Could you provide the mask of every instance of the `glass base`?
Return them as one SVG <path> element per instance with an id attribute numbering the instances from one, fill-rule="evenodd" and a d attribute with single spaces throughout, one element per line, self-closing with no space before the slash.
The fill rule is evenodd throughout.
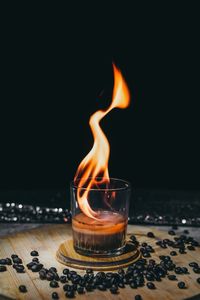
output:
<path id="1" fill-rule="evenodd" d="M 75 245 L 74 248 L 75 250 L 78 254 L 90 257 L 110 257 L 122 255 L 124 253 L 125 245 L 117 249 L 104 251 L 90 251 L 92 250 L 77 248 Z"/>

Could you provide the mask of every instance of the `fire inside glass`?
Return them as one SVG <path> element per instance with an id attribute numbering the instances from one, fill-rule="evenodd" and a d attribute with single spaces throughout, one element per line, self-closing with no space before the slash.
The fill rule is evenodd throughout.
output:
<path id="1" fill-rule="evenodd" d="M 129 205 L 129 201 L 131 189 L 129 183 L 123 180 L 110 178 L 109 182 L 99 183 L 97 186 L 90 189 L 87 200 L 92 212 L 92 217 L 87 216 L 80 208 L 77 196 L 79 194 L 84 193 L 87 188 L 81 187 L 77 184 L 71 183 L 71 198 L 72 220 L 72 228 L 74 249 L 79 253 L 83 255 L 94 256 L 107 256 L 118 255 L 122 253 L 125 245 L 126 234 L 128 218 Z"/>

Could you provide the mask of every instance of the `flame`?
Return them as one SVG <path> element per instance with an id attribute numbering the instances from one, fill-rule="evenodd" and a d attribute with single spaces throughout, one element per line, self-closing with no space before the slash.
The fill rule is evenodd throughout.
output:
<path id="1" fill-rule="evenodd" d="M 78 203 L 80 208 L 85 215 L 91 218 L 98 220 L 98 213 L 92 210 L 88 202 L 88 196 L 90 189 L 96 186 L 100 183 L 104 183 L 109 182 L 108 161 L 109 161 L 110 149 L 109 143 L 105 135 L 100 126 L 100 121 L 114 108 L 125 108 L 129 106 L 130 100 L 130 96 L 128 88 L 124 79 L 119 69 L 113 64 L 114 78 L 114 83 L 112 101 L 108 109 L 104 111 L 100 110 L 94 113 L 90 118 L 89 125 L 90 125 L 94 140 L 94 143 L 92 148 L 85 158 L 83 159 L 78 168 L 74 180 L 75 183 L 78 182 L 77 197 Z M 101 182 L 96 178 L 101 177 Z M 79 189 L 84 186 L 83 190 Z"/>

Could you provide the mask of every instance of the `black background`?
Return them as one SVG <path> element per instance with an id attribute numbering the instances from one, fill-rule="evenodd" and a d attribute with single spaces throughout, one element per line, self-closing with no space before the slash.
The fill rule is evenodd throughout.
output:
<path id="1" fill-rule="evenodd" d="M 198 8 L 194 6 L 195 1 L 189 6 L 182 3 L 172 4 L 153 2 L 149 5 L 141 1 L 141 6 L 122 4 L 109 7 L 98 4 L 92 5 L 79 4 L 75 7 L 24 7 L 19 5 L 2 8 L 1 43 L 1 89 L 0 185 L 0 189 L 31 188 L 65 188 L 73 177 L 80 162 L 92 147 L 92 138 L 88 123 L 90 115 L 97 110 L 106 108 L 111 100 L 113 82 L 112 61 L 120 68 L 128 84 L 131 94 L 131 106 L 125 110 L 114 109 L 102 122 L 102 127 L 110 142 L 111 152 L 109 167 L 111 176 L 130 180 L 137 188 L 199 189 L 200 152 L 199 139 L 199 103 L 200 99 L 199 82 L 200 56 L 199 37 L 199 23 Z"/>

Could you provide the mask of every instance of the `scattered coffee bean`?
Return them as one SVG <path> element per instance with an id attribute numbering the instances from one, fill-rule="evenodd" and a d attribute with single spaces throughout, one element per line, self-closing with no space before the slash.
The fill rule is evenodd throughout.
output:
<path id="1" fill-rule="evenodd" d="M 175 269 L 175 273 L 178 274 L 182 274 L 183 272 L 182 273 L 182 268 L 180 267 L 176 267 Z"/>
<path id="2" fill-rule="evenodd" d="M 57 269 L 54 267 L 50 267 L 49 272 L 53 272 L 57 273 Z"/>
<path id="3" fill-rule="evenodd" d="M 175 235 L 175 232 L 173 230 L 169 230 L 168 233 L 170 235 Z"/>
<path id="4" fill-rule="evenodd" d="M 117 286 L 113 286 L 110 288 L 110 292 L 113 294 L 117 294 L 118 292 L 118 287 Z"/>
<path id="5" fill-rule="evenodd" d="M 137 283 L 134 281 L 130 283 L 130 287 L 134 289 L 138 288 L 137 287 Z"/>
<path id="6" fill-rule="evenodd" d="M 66 283 L 67 281 L 67 277 L 65 275 L 61 275 L 63 276 L 60 276 L 60 282 L 62 283 Z"/>
<path id="7" fill-rule="evenodd" d="M 98 289 L 102 291 L 105 291 L 106 290 L 106 286 L 102 284 L 103 285 L 98 285 Z"/>
<path id="8" fill-rule="evenodd" d="M 32 260 L 32 262 L 34 262 L 39 263 L 39 259 L 36 257 L 35 256 Z"/>
<path id="9" fill-rule="evenodd" d="M 199 283 L 200 285 L 200 277 L 198 278 L 197 279 L 197 283 Z"/>
<path id="10" fill-rule="evenodd" d="M 33 265 L 37 264 L 35 262 L 31 262 L 26 265 L 28 269 L 31 269 Z"/>
<path id="11" fill-rule="evenodd" d="M 13 258 L 13 262 L 16 264 L 22 264 L 22 260 L 18 257 L 14 257 L 16 258 Z"/>
<path id="12" fill-rule="evenodd" d="M 188 269 L 186 267 L 182 267 L 181 269 L 183 274 L 187 274 L 188 273 Z"/>
<path id="13" fill-rule="evenodd" d="M 59 287 L 58 282 L 56 280 L 52 280 L 49 285 L 51 286 L 49 287 L 55 288 Z"/>
<path id="14" fill-rule="evenodd" d="M 10 258 L 6 258 L 6 265 L 12 265 L 12 260 Z"/>
<path id="15" fill-rule="evenodd" d="M 183 234 L 189 234 L 189 231 L 185 229 L 183 232 L 185 233 Z"/>
<path id="16" fill-rule="evenodd" d="M 49 281 L 54 280 L 54 274 L 53 274 L 50 272 L 49 271 L 46 275 L 46 279 Z"/>
<path id="17" fill-rule="evenodd" d="M 38 272 L 42 269 L 43 265 L 44 264 L 39 264 L 41 263 L 32 265 L 31 270 L 33 272 Z"/>
<path id="18" fill-rule="evenodd" d="M 186 288 L 186 286 L 184 282 L 182 281 L 180 282 L 178 282 L 178 286 L 181 290 L 182 289 Z"/>
<path id="19" fill-rule="evenodd" d="M 171 280 L 177 280 L 177 279 L 176 275 L 170 274 L 169 276 L 168 274 L 168 279 Z"/>
<path id="20" fill-rule="evenodd" d="M 135 300 L 142 300 L 141 294 L 140 296 L 139 294 L 135 296 Z"/>
<path id="21" fill-rule="evenodd" d="M 18 255 L 14 254 L 12 254 L 11 257 L 13 259 L 18 257 Z"/>
<path id="22" fill-rule="evenodd" d="M 154 238 L 155 236 L 153 232 L 148 232 L 147 235 L 147 237 Z"/>
<path id="23" fill-rule="evenodd" d="M 85 287 L 88 292 L 92 291 L 93 290 L 93 286 L 91 284 L 87 284 Z"/>
<path id="24" fill-rule="evenodd" d="M 180 255 L 181 254 L 186 254 L 186 253 L 185 249 L 181 248 L 179 250 Z"/>
<path id="25" fill-rule="evenodd" d="M 53 292 L 52 295 L 52 299 L 59 299 L 58 293 L 57 292 Z"/>
<path id="26" fill-rule="evenodd" d="M 24 273 L 24 266 L 19 264 L 17 264 L 15 268 L 18 274 L 19 273 Z"/>
<path id="27" fill-rule="evenodd" d="M 66 298 L 74 298 L 74 291 L 72 290 L 70 290 L 65 293 Z"/>
<path id="28" fill-rule="evenodd" d="M 66 275 L 69 273 L 69 268 L 68 270 L 67 268 L 63 270 L 63 274 Z"/>
<path id="29" fill-rule="evenodd" d="M 195 249 L 195 247 L 191 245 L 187 246 L 187 249 L 191 251 L 194 251 Z"/>
<path id="30" fill-rule="evenodd" d="M 20 285 L 19 287 L 19 291 L 23 293 L 26 293 L 27 291 L 27 289 L 25 285 Z"/>
<path id="31" fill-rule="evenodd" d="M 0 259 L 0 264 L 2 265 L 6 265 L 6 259 Z"/>
<path id="32" fill-rule="evenodd" d="M 170 254 L 172 256 L 176 256 L 177 254 L 177 252 L 175 251 L 171 251 Z"/>
<path id="33" fill-rule="evenodd" d="M 153 282 L 147 282 L 147 284 L 146 284 L 149 289 L 155 289 L 155 286 Z"/>
<path id="34" fill-rule="evenodd" d="M 192 262 L 188 264 L 190 265 L 188 266 L 198 268 L 198 266 L 199 268 L 198 263 L 194 262 Z"/>
<path id="35" fill-rule="evenodd" d="M 77 289 L 78 294 L 83 294 L 85 291 L 83 286 L 79 286 Z"/>
<path id="36" fill-rule="evenodd" d="M 197 268 L 195 267 L 194 266 L 193 271 L 194 273 L 199 274 L 200 274 L 200 267 Z"/>
<path id="37" fill-rule="evenodd" d="M 2 265 L 0 265 L 0 272 L 5 272 L 7 270 L 6 266 Z"/>
<path id="38" fill-rule="evenodd" d="M 33 256 L 39 256 L 39 254 L 36 250 L 32 250 L 34 251 L 31 251 L 30 255 Z"/>
<path id="39" fill-rule="evenodd" d="M 46 271 L 43 269 L 42 268 L 39 272 L 39 276 L 41 280 L 47 279 L 46 278 Z"/>

